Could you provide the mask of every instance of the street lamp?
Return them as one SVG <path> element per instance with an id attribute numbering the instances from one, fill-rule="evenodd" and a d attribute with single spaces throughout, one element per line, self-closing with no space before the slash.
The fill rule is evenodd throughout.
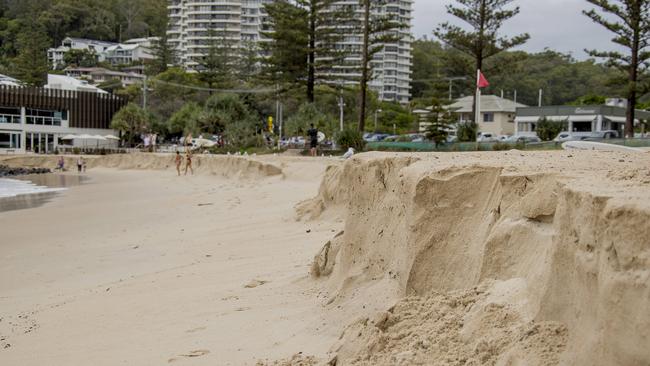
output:
<path id="1" fill-rule="evenodd" d="M 377 132 L 378 132 L 377 126 L 378 120 L 378 113 L 381 113 L 382 111 L 381 109 L 377 109 L 376 111 L 375 109 L 374 124 L 374 131 Z"/>

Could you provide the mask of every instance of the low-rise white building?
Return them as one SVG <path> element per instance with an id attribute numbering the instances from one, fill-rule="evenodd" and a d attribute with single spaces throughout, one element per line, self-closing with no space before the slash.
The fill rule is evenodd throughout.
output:
<path id="1" fill-rule="evenodd" d="M 108 62 L 114 65 L 121 65 L 146 61 L 155 58 L 152 53 L 151 49 L 153 45 L 159 38 L 155 37 L 141 38 L 131 39 L 121 44 L 88 39 L 67 37 L 62 42 L 61 46 L 48 49 L 48 60 L 54 69 L 59 69 L 65 67 L 65 54 L 71 50 L 85 50 L 95 55 L 98 62 Z"/>
<path id="2" fill-rule="evenodd" d="M 549 106 L 539 107 L 519 108 L 515 119 L 516 123 L 516 134 L 523 136 L 537 136 L 536 129 L 540 120 L 544 119 L 555 122 L 567 124 L 565 131 L 581 136 L 608 137 L 622 137 L 624 134 L 624 128 L 626 120 L 626 108 L 615 104 L 613 105 L 569 106 Z M 650 120 L 650 111 L 637 110 L 635 124 L 641 119 L 646 120 Z"/>
<path id="3" fill-rule="evenodd" d="M 67 68 L 65 71 L 67 76 L 85 80 L 94 85 L 100 84 L 112 80 L 120 80 L 123 86 L 127 86 L 135 84 L 142 84 L 145 75 L 134 72 L 124 72 L 114 71 L 103 68 L 95 67 L 97 68 Z"/>
<path id="4" fill-rule="evenodd" d="M 151 49 L 139 44 L 120 44 L 109 47 L 106 51 L 104 59 L 112 65 L 126 65 L 138 62 L 143 62 L 152 60 L 156 57 L 152 53 Z"/>
<path id="5" fill-rule="evenodd" d="M 479 132 L 490 133 L 496 135 L 511 135 L 515 134 L 515 120 L 517 109 L 528 106 L 494 95 L 483 95 L 480 99 L 480 109 L 481 115 L 478 122 Z M 468 96 L 459 99 L 447 108 L 458 115 L 459 122 L 464 123 L 474 120 L 473 111 L 473 106 L 474 100 L 473 96 Z"/>
<path id="6" fill-rule="evenodd" d="M 80 38 L 66 37 L 62 42 L 61 46 L 54 48 L 50 48 L 47 52 L 48 60 L 52 66 L 53 69 L 61 68 L 65 66 L 64 58 L 65 54 L 71 50 L 85 50 L 96 55 L 99 62 L 105 61 L 105 53 L 108 48 L 116 45 L 116 43 Z"/>
<path id="7" fill-rule="evenodd" d="M 144 38 L 138 38 L 130 39 L 126 41 L 123 42 L 123 44 L 135 45 L 139 45 L 144 47 L 147 48 L 152 49 L 155 45 L 160 39 L 160 37 L 148 37 Z"/>

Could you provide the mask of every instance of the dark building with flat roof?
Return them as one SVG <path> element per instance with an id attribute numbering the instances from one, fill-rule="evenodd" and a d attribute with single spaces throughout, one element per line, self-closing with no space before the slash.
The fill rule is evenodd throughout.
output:
<path id="1" fill-rule="evenodd" d="M 10 150 L 18 152 L 28 151 L 42 153 L 52 152 L 61 142 L 61 137 L 69 134 L 108 135 L 115 135 L 115 131 L 111 130 L 110 126 L 113 116 L 123 107 L 127 104 L 126 100 L 115 95 L 30 87 L 0 86 L 0 150 Z"/>

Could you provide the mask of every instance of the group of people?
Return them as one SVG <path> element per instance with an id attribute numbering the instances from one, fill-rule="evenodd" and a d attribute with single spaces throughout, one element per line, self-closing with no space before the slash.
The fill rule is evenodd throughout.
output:
<path id="1" fill-rule="evenodd" d="M 76 163 L 78 173 L 81 173 L 86 171 L 87 164 L 86 161 L 83 156 L 79 156 Z M 65 160 L 63 156 L 60 156 L 58 160 L 56 170 L 63 172 L 65 171 Z"/>
<path id="2" fill-rule="evenodd" d="M 185 156 L 185 159 L 183 157 L 177 150 L 175 160 L 178 176 L 182 175 L 181 174 L 181 167 L 183 163 L 183 159 L 185 160 L 184 175 L 187 175 L 188 171 L 189 170 L 193 176 L 192 157 L 192 155 L 190 150 L 188 149 Z"/>

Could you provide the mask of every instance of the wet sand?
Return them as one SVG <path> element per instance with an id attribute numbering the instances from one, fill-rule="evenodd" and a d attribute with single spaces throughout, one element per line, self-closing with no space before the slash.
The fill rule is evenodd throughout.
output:
<path id="1" fill-rule="evenodd" d="M 50 192 L 18 195 L 14 197 L 6 197 L 0 198 L 0 212 L 4 212 L 32 208 L 36 208 L 50 202 L 65 191 L 54 191 Z M 88 182 L 88 177 L 82 175 L 64 174 L 55 174 L 45 174 L 10 177 L 10 179 L 29 181 L 37 185 L 52 188 L 67 188 Z"/>

